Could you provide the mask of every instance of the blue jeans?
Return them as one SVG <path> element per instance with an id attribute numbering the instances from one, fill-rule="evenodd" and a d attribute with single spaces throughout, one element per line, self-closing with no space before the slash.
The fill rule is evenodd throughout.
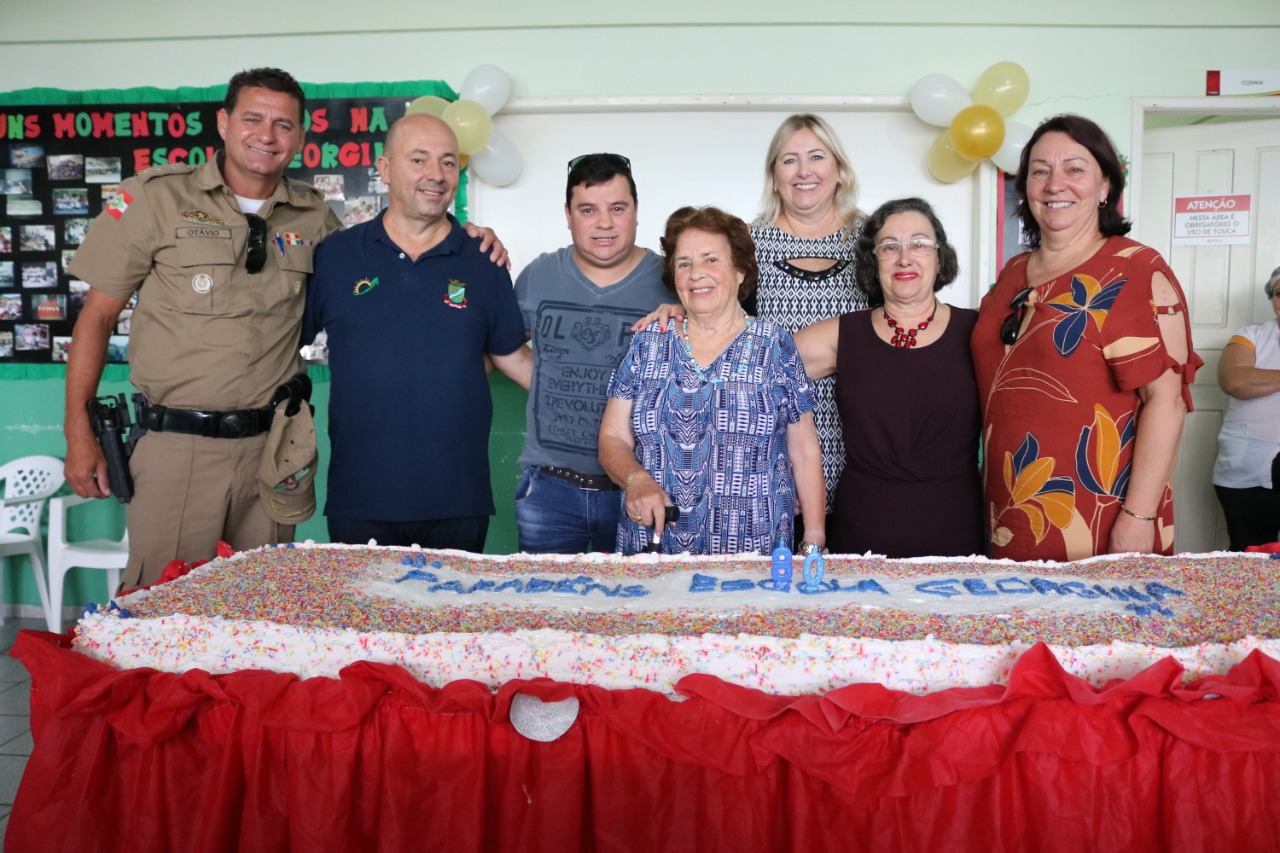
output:
<path id="1" fill-rule="evenodd" d="M 594 551 L 615 552 L 617 529 L 621 512 L 622 493 L 618 490 L 602 491 L 584 490 L 570 482 L 547 475 L 536 468 L 525 468 L 515 493 L 515 510 L 520 551 L 528 553 L 551 553 L 574 554 Z"/>

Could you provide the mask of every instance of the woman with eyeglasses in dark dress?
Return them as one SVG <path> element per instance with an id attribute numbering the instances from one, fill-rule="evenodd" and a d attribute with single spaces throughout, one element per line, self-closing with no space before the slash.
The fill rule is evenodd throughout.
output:
<path id="1" fill-rule="evenodd" d="M 1202 360 L 1192 351 L 1186 300 L 1168 263 L 1153 249 L 1125 237 L 1131 228 L 1118 209 L 1126 177 L 1113 144 L 1097 124 L 1080 116 L 1062 115 L 1043 121 L 1024 148 L 1017 177 L 1018 211 L 1030 250 L 1011 259 L 982 303 L 971 343 L 983 413 L 984 506 L 992 557 L 1020 560 L 1073 560 L 1100 554 L 1130 552 L 1172 554 L 1174 544 L 1171 482 L 1184 416 L 1192 408 L 1189 387 Z"/>
<path id="2" fill-rule="evenodd" d="M 827 532 L 834 548 L 843 553 L 874 553 L 896 558 L 924 556 L 965 556 L 984 553 L 978 457 L 979 406 L 968 342 L 978 313 L 944 303 L 935 295 L 959 275 L 957 255 L 931 206 L 917 197 L 884 202 L 866 221 L 856 241 L 854 257 L 857 284 L 871 306 L 807 326 L 793 336 L 811 380 L 832 376 L 846 451 L 834 501 L 834 521 Z"/>

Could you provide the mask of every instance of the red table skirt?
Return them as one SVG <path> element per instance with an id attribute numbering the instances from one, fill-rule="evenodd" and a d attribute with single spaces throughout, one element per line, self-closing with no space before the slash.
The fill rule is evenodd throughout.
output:
<path id="1" fill-rule="evenodd" d="M 395 666 L 365 663 L 348 666 L 336 680 L 253 671 L 217 676 L 198 671 L 179 676 L 146 669 L 119 671 L 69 650 L 67 637 L 24 630 L 12 652 L 31 671 L 33 751 L 9 820 L 6 851 L 386 851 L 437 850 L 564 851 L 1003 850 L 1276 850 L 1280 841 L 1280 663 L 1256 652 L 1226 675 L 1182 686 L 1180 666 L 1170 659 L 1099 690 L 1064 672 L 1044 645 L 1019 659 L 1009 684 L 915 696 L 868 684 L 854 685 L 817 697 L 778 697 L 697 675 L 680 681 L 681 702 L 647 690 L 611 690 L 539 680 L 511 682 L 495 693 L 475 681 L 430 688 Z M 550 743 L 527 740 L 509 723 L 508 708 L 517 691 L 548 700 L 577 696 L 581 714 L 565 735 Z"/>

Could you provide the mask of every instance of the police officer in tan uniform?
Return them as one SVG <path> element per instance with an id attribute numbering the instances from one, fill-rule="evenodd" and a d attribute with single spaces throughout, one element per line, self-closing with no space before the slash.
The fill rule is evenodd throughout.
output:
<path id="1" fill-rule="evenodd" d="M 272 393 L 304 368 L 298 350 L 306 283 L 315 245 L 342 225 L 316 189 L 282 175 L 303 144 L 304 96 L 299 84 L 286 72 L 263 67 L 233 76 L 216 123 L 226 149 L 202 166 L 173 165 L 149 170 L 123 182 L 118 195 L 94 221 L 69 271 L 92 286 L 75 327 L 68 360 L 65 421 L 67 482 L 79 496 L 108 496 L 106 465 L 87 418 L 86 402 L 96 395 L 110 336 L 120 314 L 136 291 L 130 343 L 131 380 L 146 398 L 145 434 L 130 460 L 136 491 L 127 513 L 131 552 L 123 588 L 153 583 L 169 561 L 210 559 L 220 538 L 239 550 L 292 539 L 294 528 L 271 520 L 259 505 L 257 474 L 269 426 Z"/>

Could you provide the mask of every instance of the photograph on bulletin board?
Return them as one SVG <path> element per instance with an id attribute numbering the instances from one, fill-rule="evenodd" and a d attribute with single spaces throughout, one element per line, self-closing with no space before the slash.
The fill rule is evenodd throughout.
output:
<path id="1" fill-rule="evenodd" d="M 117 198 L 121 181 L 149 168 L 181 163 L 198 169 L 223 147 L 216 126 L 221 101 L 20 105 L 11 107 L 0 100 L 0 363 L 65 363 L 73 326 L 86 299 L 89 286 L 66 272 L 92 221 Z M 375 168 L 390 124 L 403 115 L 410 97 L 358 96 L 359 83 L 351 85 L 353 97 L 307 99 L 306 142 L 285 175 L 316 187 L 346 227 L 374 218 L 386 204 L 386 189 Z M 123 311 L 108 348 L 108 361 L 125 363 L 132 304 Z"/>

